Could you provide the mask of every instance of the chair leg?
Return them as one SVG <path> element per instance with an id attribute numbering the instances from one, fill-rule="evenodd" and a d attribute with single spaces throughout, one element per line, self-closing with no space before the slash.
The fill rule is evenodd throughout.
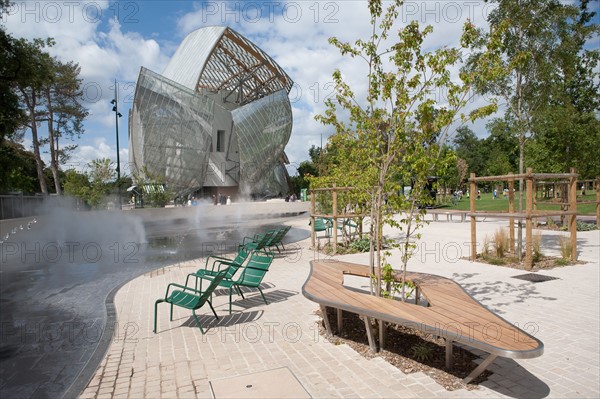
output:
<path id="1" fill-rule="evenodd" d="M 173 321 L 173 305 L 174 304 L 170 303 L 170 321 Z"/>
<path id="2" fill-rule="evenodd" d="M 243 299 L 245 299 L 245 298 L 242 291 L 240 287 L 236 285 L 235 287 L 237 292 L 240 296 L 242 296 Z"/>
<path id="3" fill-rule="evenodd" d="M 232 287 L 230 287 L 229 290 L 229 313 L 231 316 L 232 310 Z"/>
<path id="4" fill-rule="evenodd" d="M 154 327 L 153 331 L 156 335 L 157 329 L 157 314 L 158 304 L 164 301 L 160 300 L 157 300 L 155 303 L 154 321 Z"/>
<path id="5" fill-rule="evenodd" d="M 211 303 L 211 301 L 207 301 L 214 315 L 217 320 L 219 319 Z"/>
<path id="6" fill-rule="evenodd" d="M 202 335 L 204 335 L 205 334 L 203 329 L 202 328 L 199 320 L 196 314 L 194 309 L 193 308 L 192 312 L 196 322 L 201 331 Z"/>

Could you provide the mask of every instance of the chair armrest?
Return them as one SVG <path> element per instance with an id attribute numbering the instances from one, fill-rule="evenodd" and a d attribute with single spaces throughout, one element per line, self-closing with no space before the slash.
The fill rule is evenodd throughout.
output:
<path id="1" fill-rule="evenodd" d="M 243 246 L 247 244 L 246 241 L 246 239 L 250 240 L 247 242 L 255 242 L 255 239 L 252 237 L 244 237 L 242 242 L 243 243 L 239 245 L 242 246 Z"/>
<path id="2" fill-rule="evenodd" d="M 173 286 L 180 288 L 185 292 L 187 290 L 200 294 L 204 293 L 202 292 L 204 291 L 199 290 L 179 284 L 175 283 L 169 283 L 169 285 L 167 287 L 165 295 L 165 300 L 168 298 L 169 294 L 169 289 Z"/>

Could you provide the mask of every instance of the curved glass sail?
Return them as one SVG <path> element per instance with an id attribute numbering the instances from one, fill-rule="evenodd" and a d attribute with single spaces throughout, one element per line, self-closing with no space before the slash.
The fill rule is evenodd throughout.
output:
<path id="1" fill-rule="evenodd" d="M 213 100 L 165 78 L 149 70 L 142 68 L 137 84 L 134 105 L 130 121 L 132 159 L 136 167 L 145 165 L 152 174 L 163 176 L 171 188 L 178 193 L 202 187 L 205 178 L 211 141 L 213 109 L 215 105 Z"/>

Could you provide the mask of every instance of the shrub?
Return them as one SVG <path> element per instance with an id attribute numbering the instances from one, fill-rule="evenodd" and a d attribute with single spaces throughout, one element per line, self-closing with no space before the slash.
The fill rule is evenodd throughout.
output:
<path id="1" fill-rule="evenodd" d="M 509 239 L 508 234 L 506 230 L 501 228 L 496 230 L 494 234 L 494 241 L 495 253 L 498 258 L 504 257 L 508 249 L 509 243 Z"/>
<path id="2" fill-rule="evenodd" d="M 573 250 L 570 239 L 562 236 L 559 239 L 560 248 L 561 254 L 561 256 L 563 260 L 568 262 L 571 258 L 572 250 Z"/>
<path id="3" fill-rule="evenodd" d="M 370 248 L 370 242 L 368 238 L 362 238 L 354 241 L 350 243 L 350 247 L 356 251 L 359 252 L 368 252 Z"/>
<path id="4" fill-rule="evenodd" d="M 489 255 L 490 251 L 490 246 L 491 244 L 490 237 L 486 234 L 483 239 L 482 256 L 484 258 L 485 258 Z"/>
<path id="5" fill-rule="evenodd" d="M 431 346 L 424 343 L 419 343 L 410 348 L 410 355 L 418 361 L 422 362 L 430 360 L 433 356 L 434 352 Z"/>

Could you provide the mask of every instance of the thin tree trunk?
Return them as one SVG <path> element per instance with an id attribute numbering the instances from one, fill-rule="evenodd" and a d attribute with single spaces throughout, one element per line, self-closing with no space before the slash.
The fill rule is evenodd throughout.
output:
<path id="1" fill-rule="evenodd" d="M 34 157 L 36 164 L 36 169 L 40 186 L 40 189 L 43 194 L 48 194 L 48 190 L 43 170 L 43 162 L 41 158 L 40 151 L 40 146 L 38 136 L 36 120 L 36 115 L 35 111 L 36 107 L 36 95 L 35 90 L 32 90 L 31 95 L 27 102 L 30 114 L 30 119 L 32 135 L 32 141 Z M 27 98 L 26 93 L 23 93 Z"/>
<path id="2" fill-rule="evenodd" d="M 58 171 L 58 154 L 55 148 L 55 144 L 54 123 L 53 119 L 54 115 L 53 110 L 50 92 L 50 89 L 46 89 L 46 99 L 48 106 L 48 129 L 50 152 L 51 159 L 50 163 L 50 167 L 53 175 L 55 187 L 56 194 L 62 195 L 60 183 L 60 179 Z"/>

